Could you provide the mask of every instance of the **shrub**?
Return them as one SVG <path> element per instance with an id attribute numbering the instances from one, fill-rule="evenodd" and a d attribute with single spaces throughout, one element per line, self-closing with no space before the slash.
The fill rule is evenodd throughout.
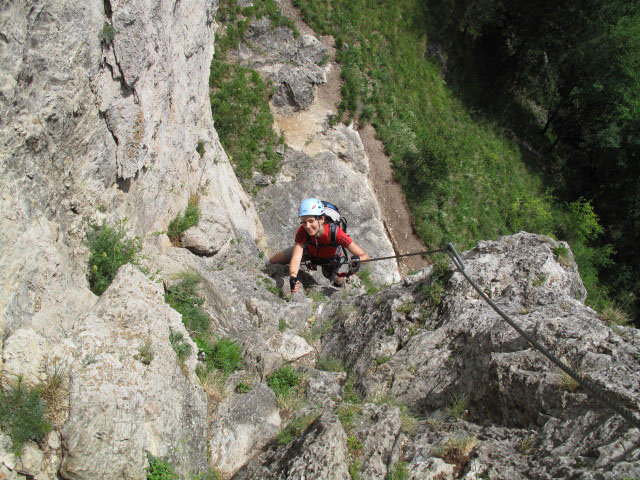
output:
<path id="1" fill-rule="evenodd" d="M 457 419 L 462 418 L 467 414 L 468 403 L 465 395 L 454 395 L 448 405 L 445 409 L 451 416 Z"/>
<path id="2" fill-rule="evenodd" d="M 188 204 L 185 210 L 184 214 L 178 214 L 169 224 L 167 234 L 170 239 L 174 244 L 178 244 L 181 235 L 188 229 L 198 224 L 201 212 L 198 205 L 199 199 L 197 195 L 192 195 L 189 199 Z"/>
<path id="3" fill-rule="evenodd" d="M 51 430 L 51 426 L 45 417 L 46 403 L 42 398 L 40 389 L 27 386 L 19 376 L 15 384 L 0 392 L 0 429 L 9 436 L 11 443 L 11 450 L 14 455 L 19 457 L 25 444 L 29 441 L 39 442 Z"/>
<path id="4" fill-rule="evenodd" d="M 407 463 L 402 461 L 393 465 L 390 469 L 385 480 L 409 480 L 409 472 L 407 468 Z"/>
<path id="5" fill-rule="evenodd" d="M 137 360 L 146 365 L 148 365 L 152 362 L 154 355 L 152 348 L 151 341 L 147 340 L 139 347 L 138 352 L 134 357 Z"/>
<path id="6" fill-rule="evenodd" d="M 90 251 L 89 264 L 89 279 L 90 289 L 97 295 L 101 295 L 111 283 L 119 268 L 126 263 L 136 263 L 138 255 L 141 249 L 141 239 L 128 237 L 125 227 L 126 219 L 118 222 L 112 227 L 104 223 L 100 226 L 92 226 L 87 236 L 87 245 Z"/>
<path id="7" fill-rule="evenodd" d="M 251 386 L 243 382 L 239 382 L 235 387 L 235 392 L 241 394 L 249 392 L 252 388 Z"/>
<path id="8" fill-rule="evenodd" d="M 284 366 L 267 376 L 267 385 L 273 390 L 276 395 L 288 396 L 295 387 L 297 387 L 300 382 L 300 373 L 289 366 Z"/>
<path id="9" fill-rule="evenodd" d="M 600 319 L 604 322 L 609 326 L 616 325 L 621 326 L 625 326 L 629 324 L 631 320 L 628 314 L 618 306 L 612 304 L 605 307 L 599 315 Z"/>
<path id="10" fill-rule="evenodd" d="M 168 460 L 152 456 L 149 452 L 147 456 L 149 462 L 149 466 L 146 470 L 146 476 L 147 480 L 180 480 L 179 475 L 175 471 L 173 467 Z"/>

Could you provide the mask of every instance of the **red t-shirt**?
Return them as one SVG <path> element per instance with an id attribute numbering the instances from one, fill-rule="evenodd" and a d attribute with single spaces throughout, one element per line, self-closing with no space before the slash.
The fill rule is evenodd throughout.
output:
<path id="1" fill-rule="evenodd" d="M 332 258 L 336 253 L 337 248 L 332 246 L 327 246 L 330 242 L 330 228 L 329 224 L 323 224 L 323 235 L 320 237 L 310 237 L 301 225 L 296 233 L 295 239 L 295 243 L 306 246 L 308 253 L 315 257 L 327 259 Z M 338 226 L 336 226 L 336 242 L 337 244 L 346 248 L 352 243 L 352 239 Z"/>

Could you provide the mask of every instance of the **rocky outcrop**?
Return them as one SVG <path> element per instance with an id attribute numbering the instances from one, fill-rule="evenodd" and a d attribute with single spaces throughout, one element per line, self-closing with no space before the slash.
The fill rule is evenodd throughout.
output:
<path id="1" fill-rule="evenodd" d="M 639 452 L 630 445 L 637 430 L 603 404 L 582 392 L 491 309 L 462 276 L 451 268 L 435 276 L 427 271 L 377 294 L 375 298 L 361 297 L 337 307 L 334 327 L 325 337 L 320 355 L 338 357 L 355 372 L 356 383 L 364 397 L 381 399 L 390 398 L 429 418 L 420 424 L 417 440 L 404 442 L 403 450 L 410 472 L 443 472 L 433 456 L 455 463 L 441 453 L 456 442 L 467 442 L 469 458 L 444 478 L 453 478 L 472 469 L 478 474 L 507 478 L 592 478 L 595 467 L 608 479 L 637 473 Z M 546 237 L 523 233 L 491 242 L 483 242 L 463 256 L 467 272 L 491 298 L 527 332 L 577 370 L 607 390 L 618 401 L 636 411 L 640 405 L 639 356 L 640 336 L 634 328 L 615 331 L 603 325 L 593 310 L 582 304 L 585 292 L 574 263 L 557 257 L 553 248 L 561 245 Z M 442 410 L 454 410 L 458 409 L 456 415 L 468 421 L 452 420 Z M 625 446 L 619 455 L 613 454 L 619 441 Z"/>
<path id="2" fill-rule="evenodd" d="M 284 26 L 274 27 L 270 19 L 264 17 L 252 20 L 247 28 L 244 40 L 236 51 L 232 52 L 232 58 L 242 64 L 257 70 L 274 83 L 275 89 L 272 101 L 274 106 L 285 111 L 295 111 L 308 108 L 314 99 L 316 85 L 326 82 L 325 68 L 320 64 L 327 62 L 327 50 L 314 36 L 308 35 L 296 36 L 293 30 Z"/>
<path id="3" fill-rule="evenodd" d="M 197 348 L 184 327 L 180 316 L 164 302 L 162 286 L 150 281 L 134 267 L 127 265 L 121 269 L 113 283 L 101 297 L 94 311 L 78 321 L 69 335 L 74 345 L 69 351 L 73 358 L 69 418 L 61 432 L 66 453 L 60 470 L 64 478 L 87 479 L 114 477 L 144 479 L 147 462 L 146 451 L 157 457 L 168 457 L 182 478 L 205 470 L 207 465 L 206 445 L 207 427 L 201 420 L 207 416 L 207 404 L 204 392 L 194 373 Z M 190 355 L 181 362 L 172 346 L 171 335 L 181 335 L 180 341 L 190 346 Z"/>
<path id="4" fill-rule="evenodd" d="M 131 232 L 140 236 L 165 231 L 170 220 L 183 210 L 190 195 L 199 193 L 204 203 L 218 205 L 216 222 L 233 232 L 243 231 L 258 240 L 260 233 L 259 221 L 237 181 L 213 129 L 207 91 L 209 67 L 213 52 L 213 19 L 218 4 L 213 0 L 191 0 L 173 5 L 163 2 L 99 2 L 78 8 L 76 1 L 9 3 L 0 12 L 1 49 L 0 90 L 0 203 L 3 216 L 0 232 L 0 323 L 7 336 L 23 326 L 51 338 L 68 329 L 76 317 L 91 308 L 95 300 L 86 288 L 84 234 L 90 222 L 128 218 Z"/>

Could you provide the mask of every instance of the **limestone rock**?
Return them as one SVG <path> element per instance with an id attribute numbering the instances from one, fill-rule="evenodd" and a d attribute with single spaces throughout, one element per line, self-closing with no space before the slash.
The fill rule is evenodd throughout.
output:
<path id="1" fill-rule="evenodd" d="M 304 338 L 290 331 L 286 331 L 275 335 L 270 340 L 270 344 L 273 349 L 280 354 L 285 362 L 292 362 L 314 351 L 313 348 L 308 344 Z"/>
<path id="2" fill-rule="evenodd" d="M 122 476 L 128 478 L 145 479 L 146 450 L 155 456 L 168 457 L 181 476 L 199 472 L 206 467 L 206 427 L 201 420 L 206 418 L 207 407 L 205 395 L 194 373 L 197 349 L 183 326 L 180 316 L 164 302 L 162 287 L 151 282 L 132 266 L 126 265 L 120 269 L 113 283 L 102 296 L 95 309 L 77 324 L 71 335 L 79 350 L 72 372 L 70 414 L 62 432 L 65 454 L 61 469 L 64 478 L 89 479 Z M 171 332 L 181 334 L 183 343 L 190 346 L 191 353 L 181 366 L 169 340 Z M 148 365 L 139 360 L 140 350 L 145 344 L 154 354 Z"/>
<path id="3" fill-rule="evenodd" d="M 4 347 L 2 353 L 2 373 L 10 378 L 15 378 L 21 375 L 27 383 L 35 385 L 46 379 L 45 362 L 50 348 L 46 339 L 31 329 L 19 329 L 5 341 Z"/>
<path id="4" fill-rule="evenodd" d="M 347 376 L 345 372 L 330 372 L 322 371 L 310 368 L 305 368 L 304 372 L 307 379 L 306 397 L 310 405 L 320 405 L 325 408 L 333 408 L 343 400 L 343 387 Z"/>
<path id="5" fill-rule="evenodd" d="M 274 394 L 271 389 L 264 384 L 260 383 L 253 387 L 251 391 L 241 395 L 234 395 L 228 398 L 219 406 L 217 418 L 211 426 L 212 435 L 209 444 L 209 448 L 212 453 L 211 462 L 213 467 L 225 475 L 232 475 L 249 460 L 254 453 L 260 449 L 280 431 L 280 417 Z"/>
<path id="6" fill-rule="evenodd" d="M 234 480 L 256 479 L 273 480 L 286 477 L 291 480 L 299 480 L 311 478 L 325 478 L 331 480 L 349 480 L 346 440 L 346 435 L 337 416 L 332 413 L 327 412 L 318 417 L 302 434 L 300 438 L 294 440 L 291 444 L 278 448 L 274 446 L 244 467 L 234 476 Z"/>
<path id="7" fill-rule="evenodd" d="M 388 471 L 388 467 L 392 462 L 392 455 L 401 427 L 400 410 L 397 406 L 365 404 L 360 415 L 354 424 L 352 433 L 362 445 L 359 456 L 362 466 L 361 479 L 371 479 L 386 478 Z"/>
<path id="8" fill-rule="evenodd" d="M 320 356 L 337 356 L 356 374 L 356 388 L 366 397 L 390 397 L 424 414 L 449 406 L 455 398 L 463 402 L 459 414 L 468 420 L 456 435 L 464 437 L 482 436 L 482 444 L 500 444 L 500 458 L 512 456 L 528 439 L 514 429 L 531 428 L 536 430 L 535 457 L 519 455 L 511 461 L 501 460 L 496 465 L 496 457 L 478 457 L 491 477 L 503 470 L 517 472 L 510 478 L 525 478 L 523 472 L 542 478 L 584 475 L 589 478 L 597 463 L 607 472 L 606 479 L 632 474 L 638 467 L 635 453 L 629 448 L 623 461 L 612 452 L 638 432 L 605 405 L 580 390 L 574 392 L 557 369 L 494 312 L 458 272 L 451 268 L 444 277 L 436 279 L 430 273 L 405 280 L 404 285 L 395 285 L 371 298 L 360 297 L 331 311 L 336 322 L 324 339 Z M 612 396 L 627 405 L 640 404 L 640 365 L 637 361 L 639 344 L 635 332 L 625 338 L 601 323 L 594 311 L 581 302 L 584 290 L 575 265 L 557 258 L 552 250 L 558 243 L 544 236 L 522 233 L 490 242 L 481 242 L 478 247 L 464 254 L 465 270 L 495 302 L 527 332 L 573 367 L 609 391 Z M 439 282 L 445 294 L 437 303 L 424 293 L 433 282 Z M 490 421 L 499 426 L 494 430 L 479 427 L 474 421 L 481 423 Z M 431 438 L 432 444 L 446 442 L 446 437 Z M 504 442 L 503 438 L 517 436 L 521 439 Z M 424 315 L 425 311 L 433 312 L 435 321 Z M 434 464 L 427 457 L 423 463 Z"/>
<path id="9" fill-rule="evenodd" d="M 212 256 L 218 253 L 228 242 L 231 238 L 231 231 L 223 224 L 206 219 L 199 221 L 197 226 L 187 229 L 182 235 L 180 240 L 183 247 L 191 251 L 197 255 L 208 256 Z"/>
<path id="10" fill-rule="evenodd" d="M 259 19 L 254 19 L 248 26 L 244 41 L 236 52 L 232 52 L 232 57 L 237 59 L 240 63 L 257 70 L 274 82 L 275 90 L 272 101 L 274 106 L 278 108 L 295 111 L 308 108 L 314 100 L 316 85 L 326 82 L 325 68 L 320 66 L 327 54 L 325 47 L 314 37 L 310 35 L 302 35 L 299 39 L 295 37 L 292 30 L 287 27 L 281 27 L 273 28 L 269 19 L 265 17 Z"/>

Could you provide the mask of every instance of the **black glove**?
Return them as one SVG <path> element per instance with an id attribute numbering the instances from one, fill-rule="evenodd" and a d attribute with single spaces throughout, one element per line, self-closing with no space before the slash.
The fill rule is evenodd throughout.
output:
<path id="1" fill-rule="evenodd" d="M 350 262 L 350 270 L 352 273 L 356 273 L 359 271 L 361 264 L 360 259 L 361 258 L 357 256 L 353 256 Z"/>
<path id="2" fill-rule="evenodd" d="M 296 293 L 299 287 L 299 282 L 297 278 L 298 277 L 290 276 L 290 285 L 291 293 Z"/>

